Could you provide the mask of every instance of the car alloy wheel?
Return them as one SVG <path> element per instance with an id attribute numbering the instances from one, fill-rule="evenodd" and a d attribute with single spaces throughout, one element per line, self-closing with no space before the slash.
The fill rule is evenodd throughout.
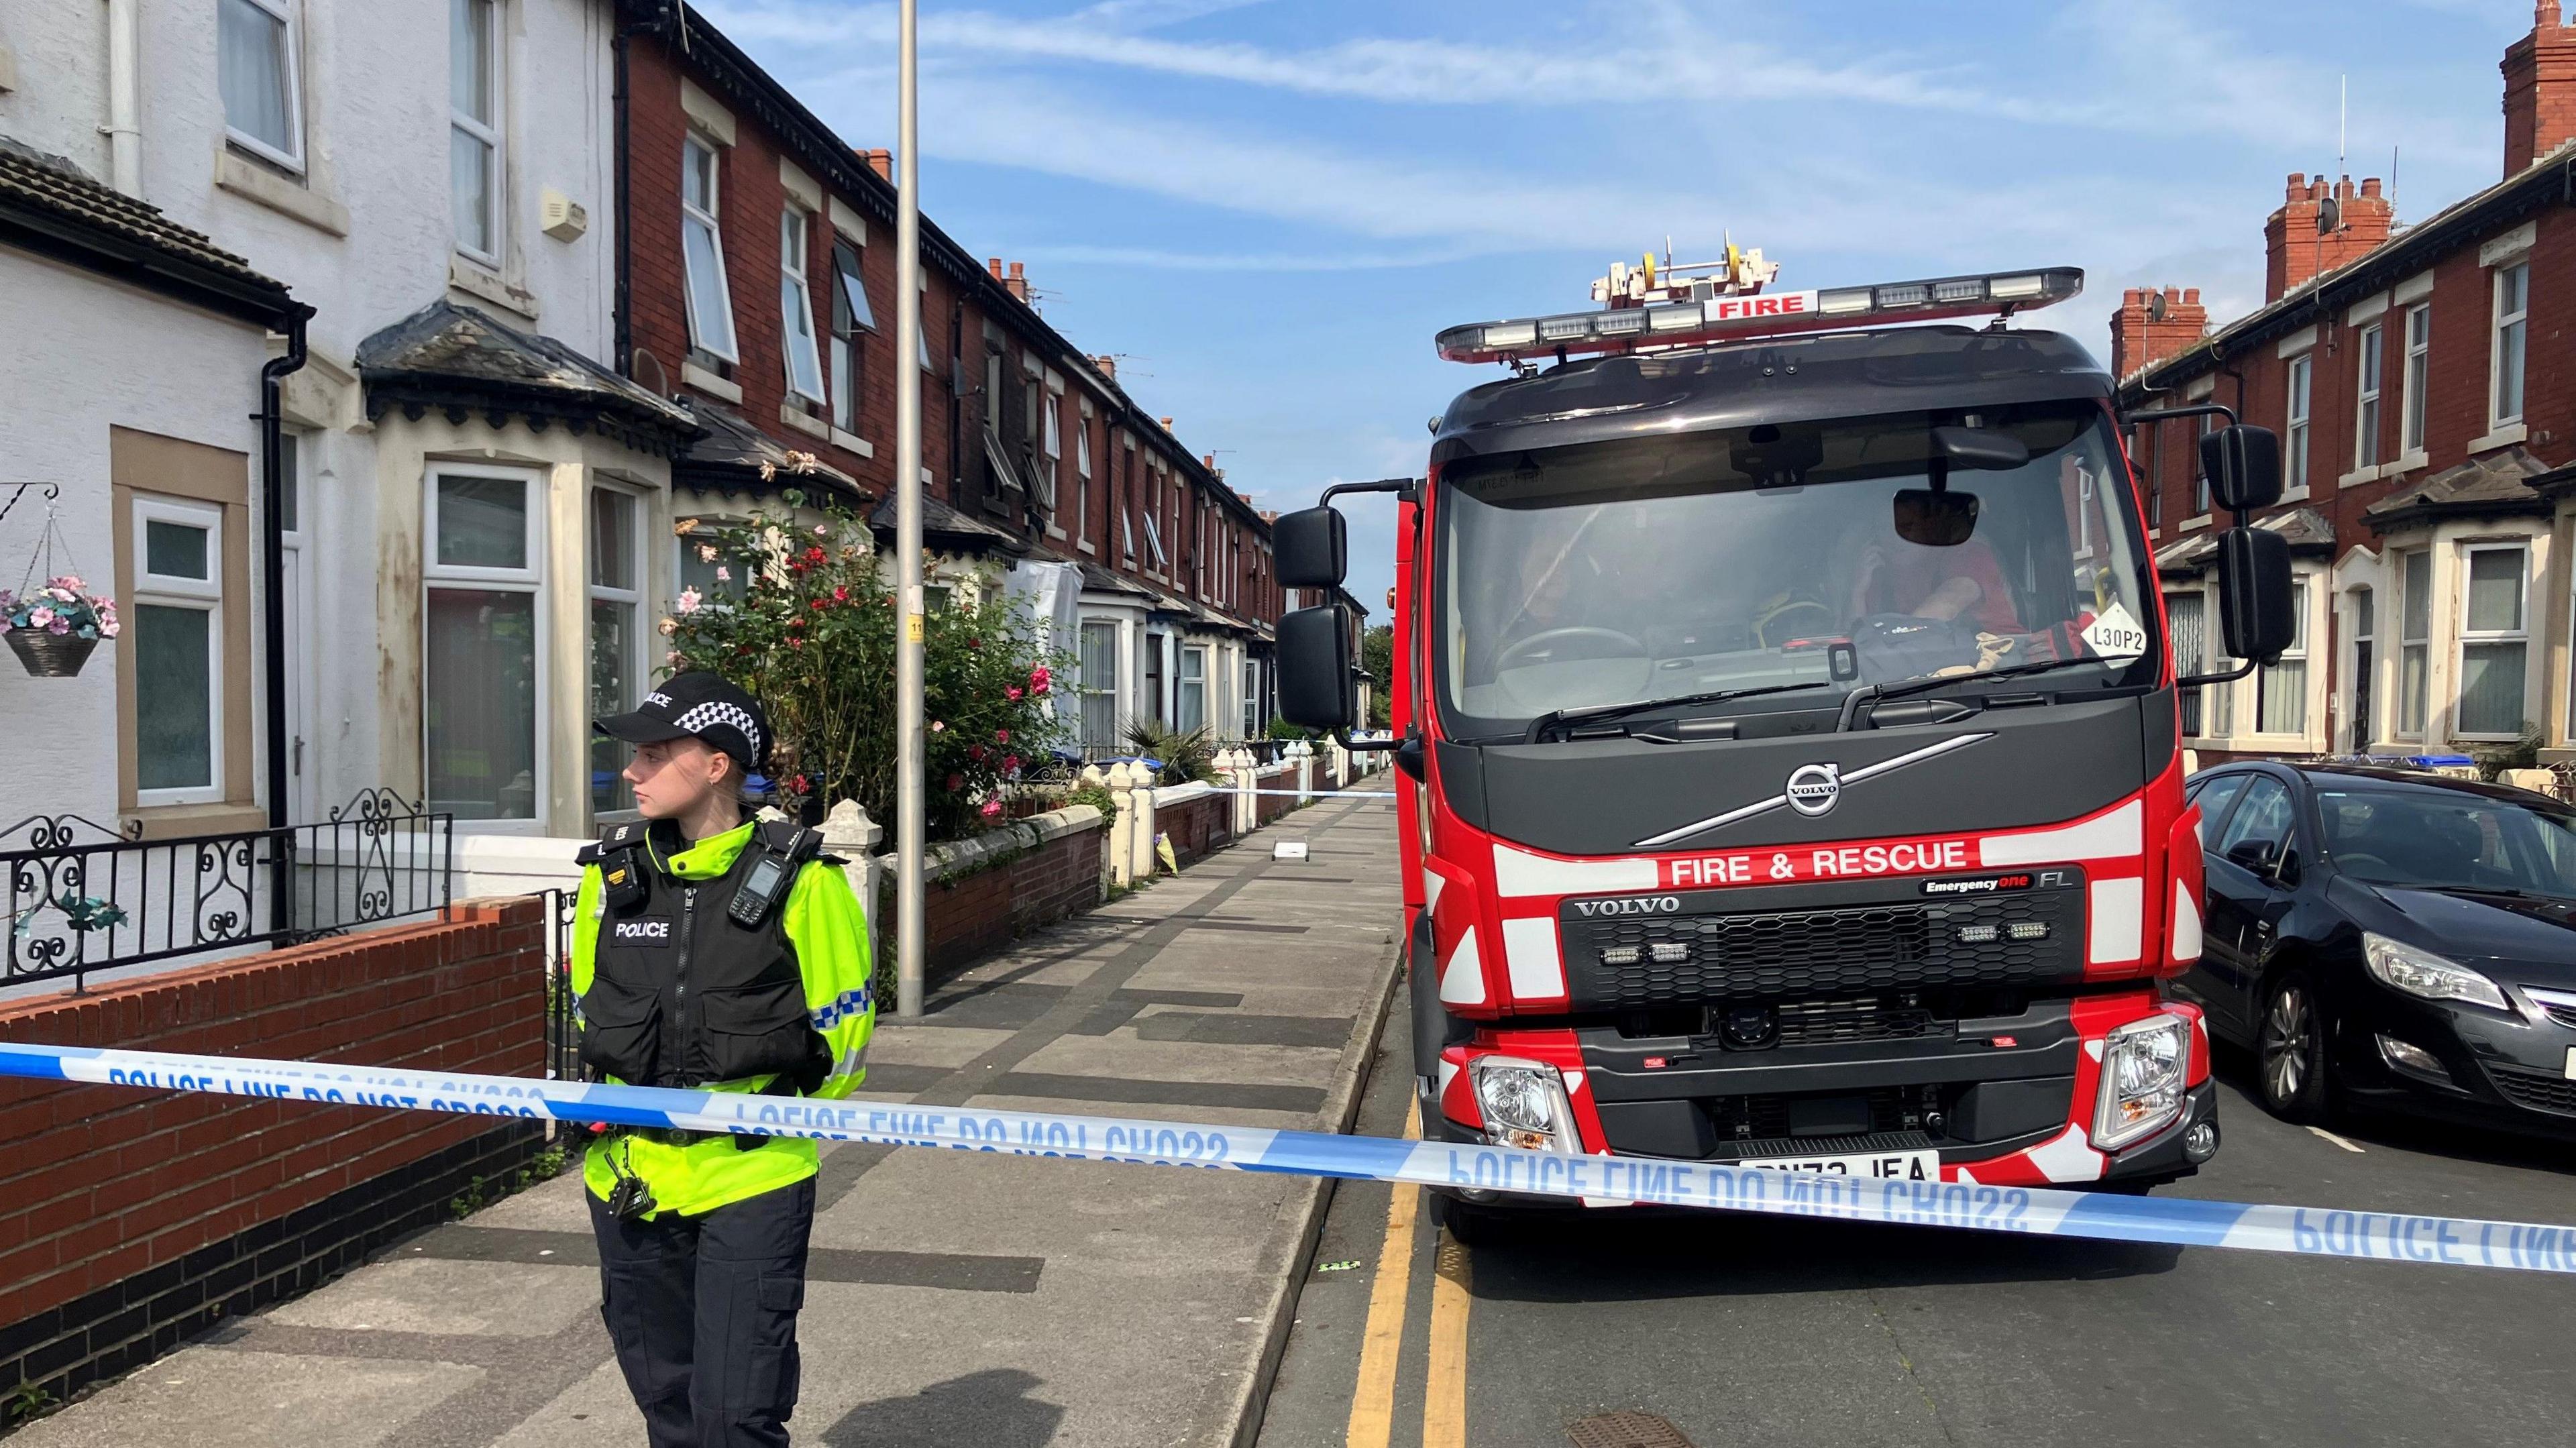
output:
<path id="1" fill-rule="evenodd" d="M 2326 1094 L 2324 1032 L 2311 985 L 2303 975 L 2293 973 L 2281 979 L 2267 995 L 2258 1041 L 2258 1066 L 2264 1105 L 2276 1115 L 2291 1121 L 2314 1121 L 2323 1115 Z"/>

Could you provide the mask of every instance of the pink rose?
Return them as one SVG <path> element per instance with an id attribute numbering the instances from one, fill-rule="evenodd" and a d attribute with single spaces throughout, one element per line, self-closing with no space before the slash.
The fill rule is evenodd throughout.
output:
<path id="1" fill-rule="evenodd" d="M 1001 767 L 1007 773 L 1015 774 L 1020 770 L 1022 761 L 1015 755 L 1005 755 L 1001 761 Z"/>
<path id="2" fill-rule="evenodd" d="M 1015 703 L 1023 697 L 1023 690 L 1015 686 L 1005 688 L 1006 699 Z"/>
<path id="3" fill-rule="evenodd" d="M 995 732 L 995 741 L 998 743 L 1009 743 L 1010 734 L 1007 729 L 1002 729 Z"/>
<path id="4" fill-rule="evenodd" d="M 1042 665 L 1033 669 L 1029 677 L 1029 687 L 1033 692 L 1041 694 L 1048 692 L 1051 685 L 1051 671 Z"/>
<path id="5" fill-rule="evenodd" d="M 1002 803 L 997 800 L 988 800 L 981 806 L 980 813 L 987 818 L 995 817 L 1001 814 L 1003 809 Z"/>

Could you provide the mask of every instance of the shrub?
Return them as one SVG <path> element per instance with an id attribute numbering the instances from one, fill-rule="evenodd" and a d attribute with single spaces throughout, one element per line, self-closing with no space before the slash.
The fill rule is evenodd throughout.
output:
<path id="1" fill-rule="evenodd" d="M 722 673 L 763 701 L 778 741 L 770 770 L 791 815 L 810 802 L 848 796 L 889 827 L 896 821 L 894 672 L 898 608 L 871 533 L 855 515 L 828 507 L 820 524 L 758 514 L 740 524 L 680 529 L 733 592 L 708 598 L 684 590 L 660 626 L 672 644 L 664 662 L 674 671 L 702 668 Z M 997 577 L 925 619 L 926 819 L 932 839 L 966 836 L 1003 811 L 1002 796 L 1027 765 L 1044 757 L 1068 730 L 1049 708 L 1054 672 L 1063 662 L 1041 650 L 1025 613 L 1002 599 Z M 781 495 L 791 508 L 807 501 L 793 490 Z"/>
<path id="2" fill-rule="evenodd" d="M 1128 743 L 1137 753 L 1161 761 L 1163 767 L 1156 780 L 1157 784 L 1174 785 L 1195 780 L 1214 780 L 1217 776 L 1214 759 L 1215 749 L 1206 726 L 1186 731 L 1168 728 L 1152 721 L 1140 720 L 1130 723 L 1127 732 Z"/>

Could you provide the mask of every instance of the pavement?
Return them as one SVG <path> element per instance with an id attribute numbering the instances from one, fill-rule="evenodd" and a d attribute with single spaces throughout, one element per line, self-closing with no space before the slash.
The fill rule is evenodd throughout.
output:
<path id="1" fill-rule="evenodd" d="M 1685 1448 L 1689 1445 L 2081 1445 L 2085 1448 L 2567 1442 L 2576 1434 L 2576 1283 L 2543 1274 L 1736 1216 L 1647 1221 L 1614 1209 L 1575 1213 L 1468 1252 L 1432 1228 L 1417 1188 L 1343 1182 L 1336 1191 L 1259 1436 L 1259 1448 L 1568 1448 Z M 2221 1054 L 2223 1150 L 2207 1169 L 2158 1195 L 2576 1223 L 2576 1149 L 2393 1121 L 2342 1124 L 2330 1132 L 2280 1123 L 2246 1096 L 2250 1067 Z M 1407 1128 L 1406 1044 L 1400 1018 L 1386 1031 L 1354 1131 L 1391 1136 Z"/>
<path id="2" fill-rule="evenodd" d="M 1249 1439 L 1329 1189 L 1317 1180 L 852 1145 L 826 1149 L 801 1341 L 805 1371 L 792 1429 L 800 1443 L 996 1448 L 1232 1444 Z M 918 1102 L 1335 1130 L 1346 1127 L 1394 981 L 1400 906 L 1396 837 L 1383 801 L 1322 801 L 1147 889 L 1033 936 L 939 988 L 921 1022 L 880 1022 L 865 1095 Z M 569 1174 L 409 1241 L 314 1293 L 244 1319 L 20 1431 L 10 1448 L 183 1444 L 190 1448 L 636 1447 L 644 1438 L 599 1320 L 596 1263 L 577 1177 Z M 1309 860 L 1273 861 L 1271 843 L 1308 839 Z"/>

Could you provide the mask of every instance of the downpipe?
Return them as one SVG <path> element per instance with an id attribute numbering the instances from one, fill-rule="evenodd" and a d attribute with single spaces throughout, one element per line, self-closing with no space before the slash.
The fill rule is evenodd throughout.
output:
<path id="1" fill-rule="evenodd" d="M 262 460 L 262 577 L 266 605 L 263 620 L 266 793 L 269 827 L 277 832 L 272 849 L 274 928 L 285 932 L 294 921 L 292 840 L 285 832 L 290 822 L 290 780 L 288 760 L 283 531 L 282 389 L 284 378 L 307 365 L 309 307 L 298 306 L 286 319 L 286 353 L 264 362 L 260 370 L 261 410 L 252 416 L 259 423 Z"/>

